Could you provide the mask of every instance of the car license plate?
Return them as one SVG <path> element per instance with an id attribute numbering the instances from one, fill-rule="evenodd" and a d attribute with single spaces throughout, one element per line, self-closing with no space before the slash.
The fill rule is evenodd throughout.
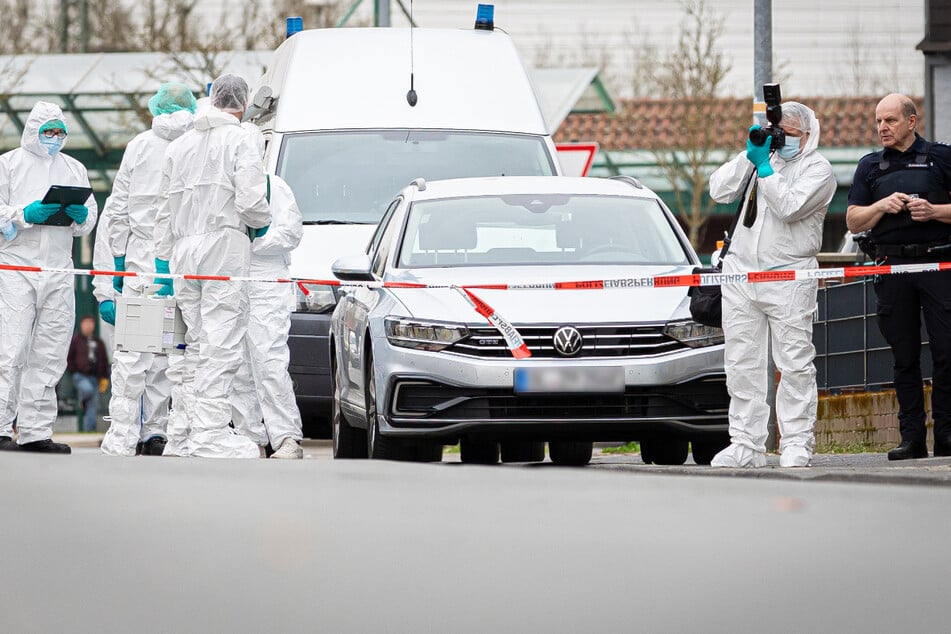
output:
<path id="1" fill-rule="evenodd" d="M 573 392 L 596 393 L 619 393 L 624 391 L 624 367 L 593 367 L 573 366 L 564 367 L 516 368 L 514 372 L 514 388 L 516 393 L 535 393 L 554 392 L 569 393 Z"/>

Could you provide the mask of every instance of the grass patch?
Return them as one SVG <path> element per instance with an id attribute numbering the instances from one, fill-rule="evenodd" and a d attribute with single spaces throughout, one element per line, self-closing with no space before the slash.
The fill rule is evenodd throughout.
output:
<path id="1" fill-rule="evenodd" d="M 460 444 L 449 446 L 444 446 L 443 451 L 444 453 L 453 454 L 459 454 L 461 450 L 460 449 Z"/>
<path id="2" fill-rule="evenodd" d="M 625 454 L 640 453 L 640 447 L 639 442 L 629 442 L 623 445 L 611 447 L 605 447 L 600 450 L 604 454 Z"/>
<path id="3" fill-rule="evenodd" d="M 815 453 L 838 454 L 877 453 L 882 453 L 888 451 L 891 447 L 886 445 L 857 441 L 844 443 L 832 440 L 832 441 L 818 443 L 816 449 Z"/>

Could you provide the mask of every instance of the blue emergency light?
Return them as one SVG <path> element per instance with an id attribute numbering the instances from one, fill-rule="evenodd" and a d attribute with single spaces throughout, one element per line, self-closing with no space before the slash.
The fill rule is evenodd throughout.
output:
<path id="1" fill-rule="evenodd" d="M 302 17 L 286 17 L 286 39 L 303 30 L 303 21 Z"/>
<path id="2" fill-rule="evenodd" d="M 474 27 L 477 30 L 494 30 L 494 5 L 490 4 L 478 4 L 477 11 L 477 15 Z"/>

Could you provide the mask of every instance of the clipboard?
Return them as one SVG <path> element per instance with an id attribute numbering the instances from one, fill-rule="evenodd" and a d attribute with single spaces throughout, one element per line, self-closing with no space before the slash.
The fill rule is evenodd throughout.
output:
<path id="1" fill-rule="evenodd" d="M 65 212 L 66 205 L 75 204 L 84 205 L 93 191 L 91 187 L 53 185 L 49 189 L 40 202 L 44 204 L 60 204 L 60 210 L 51 216 L 44 224 L 52 226 L 70 226 L 74 221 Z"/>

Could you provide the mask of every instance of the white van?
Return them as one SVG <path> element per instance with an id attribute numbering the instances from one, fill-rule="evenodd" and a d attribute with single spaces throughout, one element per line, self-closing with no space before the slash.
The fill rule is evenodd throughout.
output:
<path id="1" fill-rule="evenodd" d="M 528 76 L 511 38 L 499 31 L 402 28 L 333 28 L 300 31 L 281 44 L 253 99 L 260 108 L 253 118 L 267 138 L 266 169 L 283 177 L 293 189 L 304 218 L 304 238 L 292 257 L 291 273 L 296 278 L 333 279 L 330 266 L 339 256 L 362 252 L 393 195 L 416 178 L 437 179 L 472 176 L 560 174 L 556 151 Z M 292 318 L 290 337 L 290 370 L 305 423 L 305 435 L 312 435 L 319 419 L 326 423 L 331 401 L 330 382 L 329 325 L 337 296 L 332 286 L 309 287 L 309 296 L 298 289 L 298 308 Z M 411 68 L 417 103 L 410 106 Z"/>

